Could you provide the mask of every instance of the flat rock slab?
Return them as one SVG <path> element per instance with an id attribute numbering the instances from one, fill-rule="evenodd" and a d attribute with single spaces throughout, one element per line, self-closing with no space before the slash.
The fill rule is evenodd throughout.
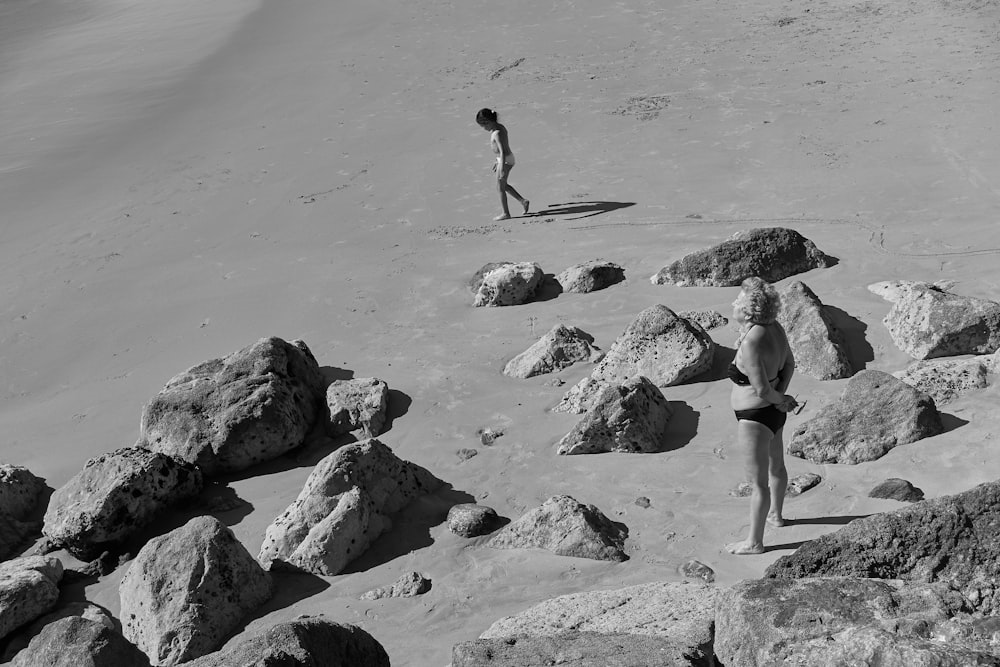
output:
<path id="1" fill-rule="evenodd" d="M 826 308 L 813 291 L 801 281 L 793 281 L 780 290 L 781 304 L 778 320 L 784 328 L 795 359 L 795 370 L 819 380 L 830 380 L 850 377 L 855 372 L 848 356 L 844 336 L 833 322 Z"/>
<path id="2" fill-rule="evenodd" d="M 560 370 L 580 362 L 594 362 L 600 359 L 604 353 L 593 345 L 593 337 L 577 328 L 558 324 L 526 350 L 516 356 L 507 363 L 503 371 L 506 376 L 523 379 Z"/>
<path id="3" fill-rule="evenodd" d="M 619 385 L 607 386 L 600 391 L 583 417 L 557 445 L 558 454 L 585 454 L 601 452 L 659 452 L 665 448 L 667 428 L 673 412 L 660 390 L 645 377 L 637 376 Z"/>
<path id="4" fill-rule="evenodd" d="M 931 396 L 937 405 L 942 405 L 952 401 L 965 394 L 986 388 L 989 383 L 988 379 L 996 354 L 964 359 L 938 359 L 917 361 L 902 371 L 898 371 L 892 374 L 906 383 Z"/>
<path id="5" fill-rule="evenodd" d="M 621 282 L 625 280 L 625 273 L 622 267 L 612 262 L 598 259 L 569 267 L 555 277 L 564 292 L 587 293 L 600 290 Z"/>

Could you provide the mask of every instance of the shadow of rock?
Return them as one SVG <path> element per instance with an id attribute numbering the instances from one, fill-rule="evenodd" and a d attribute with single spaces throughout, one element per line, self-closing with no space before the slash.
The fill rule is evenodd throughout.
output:
<path id="1" fill-rule="evenodd" d="M 287 565 L 279 571 L 270 571 L 274 585 L 274 596 L 256 612 L 255 618 L 260 618 L 273 612 L 290 607 L 303 600 L 322 592 L 330 587 L 330 583 L 317 575 L 301 570 L 289 570 Z"/>
<path id="2" fill-rule="evenodd" d="M 249 479 L 254 477 L 288 471 L 297 468 L 314 466 L 321 460 L 334 451 L 345 445 L 358 441 L 355 433 L 349 433 L 334 437 L 327 436 L 324 431 L 325 425 L 319 424 L 306 438 L 302 445 L 290 452 L 240 471 L 214 476 L 213 480 L 218 482 L 227 483 Z"/>
<path id="3" fill-rule="evenodd" d="M 188 503 L 198 507 L 204 513 L 209 513 L 227 526 L 235 525 L 252 512 L 254 508 L 251 503 L 239 497 L 229 485 L 211 481 L 196 498 Z"/>
<path id="4" fill-rule="evenodd" d="M 594 216 L 620 209 L 634 206 L 636 202 L 592 201 L 586 202 L 572 202 L 560 204 L 549 204 L 545 209 L 529 213 L 521 217 L 544 217 L 554 215 L 578 216 L 570 219 L 580 219 Z"/>
<path id="5" fill-rule="evenodd" d="M 969 423 L 969 421 L 960 418 L 954 415 L 942 412 L 940 412 L 941 418 L 944 429 L 943 433 L 947 433 L 963 426 Z"/>
<path id="6" fill-rule="evenodd" d="M 328 366 L 321 366 L 320 371 L 327 385 L 331 384 L 336 381 L 349 380 L 354 378 L 355 374 L 352 370 Z"/>
<path id="7" fill-rule="evenodd" d="M 866 368 L 868 362 L 874 361 L 874 351 L 865 336 L 868 325 L 838 308 L 830 305 L 823 305 L 824 310 L 829 316 L 833 325 L 844 335 L 845 350 L 849 361 L 855 373 Z"/>
<path id="8" fill-rule="evenodd" d="M 386 413 L 386 420 L 381 433 L 388 431 L 393 427 L 395 419 L 403 416 L 407 413 L 412 402 L 412 398 L 408 395 L 401 391 L 393 389 L 389 389 L 388 394 L 388 403 Z"/>
<path id="9" fill-rule="evenodd" d="M 736 349 L 717 344 L 716 343 L 711 366 L 708 370 L 682 383 L 683 384 L 695 384 L 718 381 L 717 380 L 728 378 L 727 372 L 728 366 L 735 359 Z"/>
<path id="10" fill-rule="evenodd" d="M 563 291 L 563 287 L 555 278 L 554 274 L 549 273 L 545 274 L 542 281 L 536 290 L 535 294 L 530 301 L 531 303 L 548 301 L 557 298 Z"/>
<path id="11" fill-rule="evenodd" d="M 845 525 L 857 519 L 862 519 L 872 515 L 841 515 L 839 516 L 811 517 L 792 519 L 786 519 L 786 526 L 805 525 Z"/>
<path id="12" fill-rule="evenodd" d="M 689 444 L 697 433 L 700 417 L 700 413 L 692 408 L 686 403 L 682 401 L 667 401 L 674 414 L 668 423 L 664 449 L 660 450 L 664 452 L 677 450 Z"/>
<path id="13" fill-rule="evenodd" d="M 764 551 L 765 553 L 783 550 L 796 550 L 800 547 L 808 543 L 808 539 L 807 541 L 803 541 L 771 545 L 765 545 Z"/>

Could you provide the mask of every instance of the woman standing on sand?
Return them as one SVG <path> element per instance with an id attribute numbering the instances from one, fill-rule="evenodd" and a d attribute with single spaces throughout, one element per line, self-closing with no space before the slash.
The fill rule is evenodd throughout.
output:
<path id="1" fill-rule="evenodd" d="M 785 393 L 794 372 L 794 359 L 784 330 L 776 320 L 781 305 L 779 296 L 772 285 L 758 277 L 750 277 L 743 281 L 740 293 L 733 304 L 734 319 L 740 324 L 741 333 L 736 345 L 736 356 L 727 373 L 734 384 L 731 396 L 731 405 L 737 420 L 737 443 L 744 456 L 747 480 L 753 487 L 751 502 L 749 537 L 744 541 L 727 545 L 727 550 L 736 555 L 759 554 L 764 552 L 763 537 L 765 522 L 777 527 L 786 525 L 782 515 L 783 502 L 788 480 L 783 458 L 782 430 L 788 413 L 798 405 L 795 399 Z"/>
<path id="2" fill-rule="evenodd" d="M 514 155 L 510 149 L 507 130 L 504 125 L 498 123 L 498 114 L 494 111 L 484 107 L 477 113 L 476 122 L 485 130 L 490 131 L 490 145 L 496 156 L 496 161 L 492 168 L 496 173 L 502 213 L 493 219 L 497 221 L 511 218 L 506 197 L 508 192 L 522 204 L 524 215 L 529 211 L 529 201 L 521 196 L 507 181 L 508 176 L 515 163 Z"/>

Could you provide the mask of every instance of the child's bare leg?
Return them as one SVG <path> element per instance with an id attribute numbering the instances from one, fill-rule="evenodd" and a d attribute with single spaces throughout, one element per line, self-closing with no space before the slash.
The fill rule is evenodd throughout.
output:
<path id="1" fill-rule="evenodd" d="M 500 201 L 502 210 L 502 214 L 493 219 L 497 220 L 510 219 L 510 215 L 506 193 L 509 187 L 507 183 L 507 175 L 510 169 L 508 165 L 503 165 L 498 174 L 497 182 Z"/>

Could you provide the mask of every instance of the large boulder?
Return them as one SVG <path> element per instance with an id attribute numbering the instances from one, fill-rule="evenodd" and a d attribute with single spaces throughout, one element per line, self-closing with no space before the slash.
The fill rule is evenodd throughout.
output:
<path id="1" fill-rule="evenodd" d="M 619 384 L 637 375 L 645 376 L 655 385 L 661 387 L 679 384 L 709 369 L 714 357 L 714 342 L 700 326 L 678 316 L 666 306 L 654 305 L 642 311 L 616 340 L 589 377 L 584 379 L 568 392 L 554 411 L 580 413 L 589 408 L 597 394 L 604 386 Z"/>
<path id="2" fill-rule="evenodd" d="M 388 384 L 377 378 L 355 378 L 353 379 L 336 381 L 330 384 L 326 391 L 326 400 L 329 416 L 328 432 L 334 436 L 357 430 L 361 431 L 365 438 L 374 437 L 382 433 L 386 421 L 389 393 Z"/>
<path id="3" fill-rule="evenodd" d="M 74 617 L 80 617 L 114 630 L 116 628 L 114 620 L 106 610 L 92 603 L 83 602 L 71 602 L 58 605 L 54 610 L 39 617 L 29 624 L 21 627 L 6 638 L 6 645 L 0 653 L 0 665 L 13 659 L 14 655 L 26 648 L 33 639 L 47 626 L 65 618 Z"/>
<path id="4" fill-rule="evenodd" d="M 794 428 L 788 448 L 790 454 L 819 463 L 843 463 L 854 464 L 878 459 L 894 447 L 914 442 L 944 432 L 941 417 L 932 398 L 889 374 L 874 370 L 863 370 L 851 378 L 838 401 L 821 408 L 815 417 Z"/>
<path id="5" fill-rule="evenodd" d="M 552 496 L 540 506 L 505 527 L 487 542 L 486 546 L 499 549 L 518 548 L 542 548 L 558 555 L 620 562 L 628 559 L 624 549 L 624 543 L 628 533 L 627 528 L 608 519 L 599 509 L 592 505 L 585 505 L 568 496 Z"/>
<path id="6" fill-rule="evenodd" d="M 985 665 L 1000 665 L 1000 661 L 988 651 L 976 649 L 989 646 L 985 641 L 956 641 L 958 635 L 969 637 L 974 626 L 964 597 L 948 585 L 850 578 L 820 578 L 795 580 L 764 579 L 740 582 L 719 594 L 716 609 L 715 653 L 721 664 L 748 667 L 779 665 L 878 665 L 886 667 Z"/>
<path id="7" fill-rule="evenodd" d="M 625 381 L 622 385 L 608 386 L 602 389 L 587 412 L 571 431 L 559 441 L 557 449 L 559 454 L 580 454 L 615 451 L 648 453 L 662 451 L 664 447 L 668 424 L 673 412 L 660 390 L 645 377 L 638 376 Z"/>
<path id="8" fill-rule="evenodd" d="M 44 480 L 31 473 L 27 468 L 6 464 L 0 464 L 0 560 L 7 558 L 33 533 L 41 526 L 32 517 L 46 486 Z"/>
<path id="9" fill-rule="evenodd" d="M 1000 349 L 1000 302 L 956 295 L 940 285 L 921 282 L 896 281 L 869 285 L 869 290 L 892 302 L 893 306 L 883 321 L 897 347 L 916 359 L 925 359 L 966 354 L 990 354 Z"/>
<path id="10" fill-rule="evenodd" d="M 202 472 L 193 465 L 164 454 L 138 448 L 123 448 L 88 461 L 82 470 L 52 494 L 44 520 L 43 534 L 55 545 L 63 547 L 82 560 L 91 560 L 106 550 L 112 549 L 141 528 L 152 522 L 162 510 L 200 492 L 203 486 Z"/>
<path id="11" fill-rule="evenodd" d="M 185 663 L 183 667 L 390 667 L 390 659 L 381 644 L 364 630 L 356 626 L 337 623 L 320 616 L 301 616 L 292 621 L 277 624 L 261 633 L 219 652 Z"/>
<path id="12" fill-rule="evenodd" d="M 110 667 L 148 667 L 150 663 L 148 657 L 116 631 L 103 624 L 78 616 L 69 616 L 45 626 L 13 660 L 12 667 Z"/>
<path id="13" fill-rule="evenodd" d="M 599 349 L 593 346 L 593 337 L 577 328 L 558 324 L 527 349 L 509 361 L 502 372 L 506 375 L 515 378 L 527 378 L 560 370 L 578 362 L 596 362 L 603 354 Z"/>
<path id="14" fill-rule="evenodd" d="M 738 232 L 729 239 L 716 246 L 689 254 L 661 270 L 651 278 L 652 284 L 672 284 L 680 286 L 739 286 L 747 277 L 758 276 L 769 282 L 776 282 L 793 275 L 817 268 L 827 268 L 834 262 L 816 247 L 813 243 L 794 230 L 783 228 L 756 228 Z"/>
<path id="15" fill-rule="evenodd" d="M 63 566 L 58 559 L 50 557 L 34 556 L 10 560 L 0 564 L 0 640 L 17 628 L 45 614 L 55 606 L 59 596 L 59 586 L 63 573 Z"/>
<path id="16" fill-rule="evenodd" d="M 924 582 L 942 581 L 954 586 L 981 612 L 992 615 L 1000 612 L 1000 596 L 996 591 L 1000 583 L 1000 542 L 997 538 L 997 527 L 1000 523 L 1000 481 L 982 484 L 960 494 L 918 502 L 901 509 L 854 520 L 839 530 L 805 543 L 792 554 L 781 557 L 766 569 L 765 576 L 771 578 L 796 578 L 822 576 L 866 577 Z"/>
<path id="17" fill-rule="evenodd" d="M 830 380 L 850 377 L 855 372 L 847 354 L 846 345 L 843 335 L 835 325 L 821 301 L 809 287 L 800 281 L 793 281 L 780 291 L 782 307 L 778 318 L 785 331 L 795 359 L 796 370 L 819 380 Z"/>
<path id="18" fill-rule="evenodd" d="M 612 262 L 598 259 L 571 266 L 559 274 L 555 278 L 565 292 L 587 293 L 600 290 L 625 280 L 625 273 L 622 267 Z"/>
<path id="19" fill-rule="evenodd" d="M 272 337 L 263 339 L 224 358 L 207 361 L 176 376 L 143 408 L 138 445 L 196 464 L 209 476 L 243 470 L 255 464 L 272 459 L 302 445 L 306 435 L 324 413 L 325 382 L 315 359 L 305 343 Z"/>
<path id="20" fill-rule="evenodd" d="M 512 263 L 507 262 L 487 264 L 481 269 L 473 283 L 473 289 L 475 293 L 474 306 L 506 306 L 523 304 L 531 300 L 544 277 L 544 273 L 538 264 L 531 262 Z"/>
<path id="21" fill-rule="evenodd" d="M 192 519 L 185 525 L 147 543 L 132 562 L 119 587 L 123 634 L 147 654 L 155 665 L 174 665 L 202 656 L 219 648 L 227 636 L 242 625 L 249 615 L 271 598 L 272 580 L 237 539 L 230 529 L 213 517 L 203 516 Z"/>
<path id="22" fill-rule="evenodd" d="M 307 479 L 297 499 L 267 528 L 258 559 L 267 567 L 289 567 L 327 576 L 338 574 L 353 560 L 362 555 L 375 539 L 392 527 L 390 515 L 399 511 L 417 497 L 435 492 L 443 483 L 423 468 L 398 458 L 389 447 L 374 438 L 342 447 L 319 462 Z"/>
<path id="23" fill-rule="evenodd" d="M 989 385 L 988 375 L 991 371 L 991 363 L 997 355 L 996 354 L 960 359 L 937 359 L 916 361 L 905 369 L 893 373 L 894 376 L 932 397 L 937 405 L 948 403 L 969 392 L 985 388 Z"/>

